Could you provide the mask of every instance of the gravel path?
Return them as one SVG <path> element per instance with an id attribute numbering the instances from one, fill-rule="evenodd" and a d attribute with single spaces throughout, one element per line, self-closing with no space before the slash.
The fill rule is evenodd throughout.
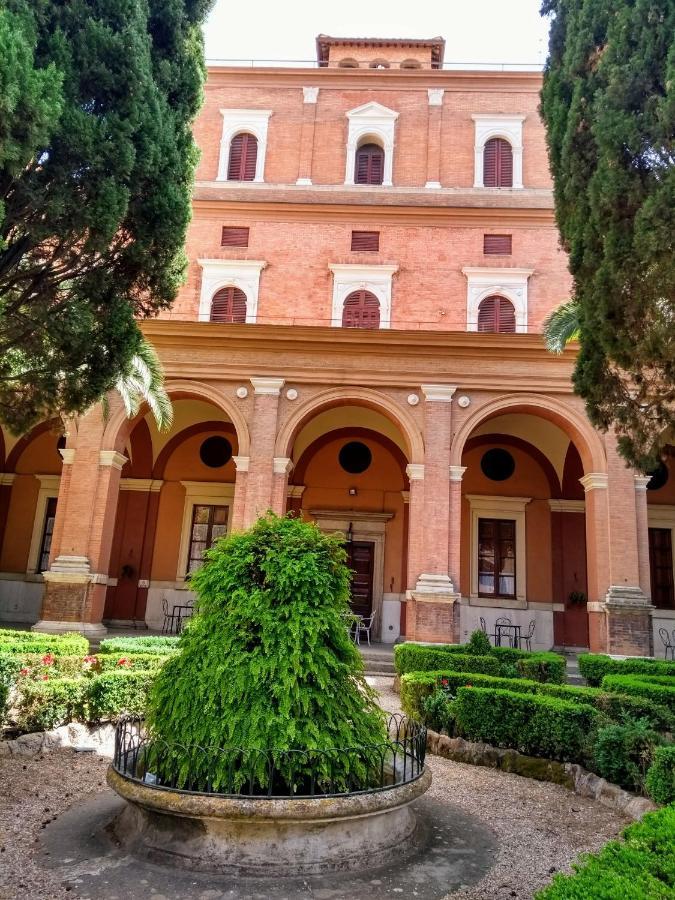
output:
<path id="1" fill-rule="evenodd" d="M 534 781 L 484 768 L 469 766 L 434 757 L 428 758 L 434 777 L 430 794 L 435 798 L 453 804 L 482 820 L 496 834 L 499 849 L 493 870 L 478 884 L 447 896 L 455 900 L 527 900 L 560 869 L 568 870 L 571 862 L 579 853 L 596 850 L 619 832 L 626 822 L 611 810 L 557 786 Z M 69 806 L 104 790 L 107 760 L 91 754 L 60 750 L 33 757 L 3 757 L 0 761 L 0 900 L 52 900 L 78 897 L 77 893 L 60 883 L 57 873 L 40 867 L 33 856 L 43 828 Z M 397 711 L 400 698 L 391 691 L 391 679 L 369 677 L 369 681 L 380 693 L 384 709 Z M 161 898 L 146 886 L 142 897 Z"/>

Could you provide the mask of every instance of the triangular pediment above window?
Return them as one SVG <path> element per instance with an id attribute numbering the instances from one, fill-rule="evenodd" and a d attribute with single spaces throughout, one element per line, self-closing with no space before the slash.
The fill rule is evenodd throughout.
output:
<path id="1" fill-rule="evenodd" d="M 374 119 L 372 118 L 394 120 L 398 118 L 399 113 L 392 110 L 377 102 L 372 101 L 347 112 L 346 116 L 351 119 Z"/>

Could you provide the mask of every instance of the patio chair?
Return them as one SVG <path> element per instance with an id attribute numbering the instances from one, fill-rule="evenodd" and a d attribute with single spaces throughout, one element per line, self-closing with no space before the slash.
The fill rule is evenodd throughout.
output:
<path id="1" fill-rule="evenodd" d="M 669 653 L 671 658 L 675 662 L 675 644 L 666 628 L 661 627 L 659 630 L 659 636 L 660 636 L 664 646 L 664 659 L 668 659 Z M 673 639 L 675 639 L 675 629 L 673 635 Z"/>
<path id="2" fill-rule="evenodd" d="M 488 638 L 492 640 L 493 643 L 496 647 L 496 633 L 487 633 L 486 622 L 483 617 L 479 617 L 480 629 Z"/>
<path id="3" fill-rule="evenodd" d="M 524 635 L 520 635 L 519 641 L 520 645 L 520 649 L 522 649 L 524 643 L 527 650 L 531 652 L 531 642 L 534 635 L 536 624 L 536 620 L 531 620 L 529 624 L 528 632 Z"/>
<path id="4" fill-rule="evenodd" d="M 506 631 L 506 636 L 510 646 L 513 646 L 513 641 L 510 629 L 512 623 L 509 617 L 498 617 L 495 622 L 495 646 L 501 646 L 503 634 L 501 629 L 504 627 Z"/>
<path id="5" fill-rule="evenodd" d="M 362 633 L 366 635 L 368 645 L 370 646 L 371 642 L 370 637 L 370 633 L 374 623 L 375 615 L 373 612 L 369 617 L 360 617 L 360 618 L 357 624 L 357 644 L 360 644 L 360 638 Z"/>
<path id="6" fill-rule="evenodd" d="M 162 608 L 164 619 L 162 629 L 162 634 L 171 634 L 175 633 L 177 625 L 177 618 L 172 611 L 170 612 L 167 600 L 164 596 L 162 599 Z"/>

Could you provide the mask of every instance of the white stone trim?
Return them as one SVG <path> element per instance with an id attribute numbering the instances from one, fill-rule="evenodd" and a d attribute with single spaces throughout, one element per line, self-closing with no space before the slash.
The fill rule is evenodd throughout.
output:
<path id="1" fill-rule="evenodd" d="M 232 459 L 235 465 L 236 472 L 248 472 L 249 469 L 250 457 L 246 456 L 233 456 Z"/>
<path id="2" fill-rule="evenodd" d="M 181 584 L 185 581 L 188 559 L 193 510 L 194 505 L 221 505 L 228 506 L 227 533 L 231 530 L 232 508 L 234 497 L 234 484 L 229 482 L 208 482 L 180 481 L 185 490 L 184 505 L 180 544 L 177 564 L 176 581 Z"/>
<path id="3" fill-rule="evenodd" d="M 273 457 L 273 474 L 278 475 L 286 475 L 290 473 L 294 466 L 293 459 L 281 457 Z"/>
<path id="4" fill-rule="evenodd" d="M 457 385 L 435 384 L 422 384 L 421 389 L 425 396 L 425 402 L 441 402 L 450 403 L 457 389 Z"/>
<path id="5" fill-rule="evenodd" d="M 406 473 L 410 481 L 422 481 L 424 478 L 424 464 L 416 463 L 409 463 L 406 467 Z"/>
<path id="6" fill-rule="evenodd" d="M 219 289 L 231 286 L 242 290 L 246 297 L 246 324 L 256 323 L 258 304 L 260 276 L 262 271 L 267 265 L 267 261 L 251 260 L 197 259 L 202 269 L 202 274 L 198 321 L 210 321 L 211 305 L 213 296 Z"/>
<path id="7" fill-rule="evenodd" d="M 71 465 L 74 463 L 75 453 L 75 449 L 71 448 L 64 448 L 58 450 L 62 458 L 62 465 Z"/>
<path id="8" fill-rule="evenodd" d="M 471 573 L 470 584 L 471 600 L 491 600 L 499 598 L 480 598 L 478 591 L 478 518 L 512 519 L 516 524 L 516 553 L 515 568 L 516 600 L 523 608 L 527 603 L 527 584 L 526 519 L 525 508 L 532 498 L 477 495 L 465 495 L 470 504 L 471 527 L 470 566 Z"/>
<path id="9" fill-rule="evenodd" d="M 305 490 L 306 486 L 304 485 L 288 485 L 287 490 L 287 497 L 293 499 L 297 499 L 301 498 Z"/>
<path id="10" fill-rule="evenodd" d="M 319 87 L 303 87 L 303 102 L 306 104 L 317 104 L 318 96 L 320 89 Z"/>
<path id="11" fill-rule="evenodd" d="M 475 124 L 475 166 L 474 187 L 483 189 L 483 150 L 486 142 L 493 138 L 502 138 L 508 141 L 512 147 L 513 163 L 513 170 L 512 189 L 523 189 L 522 172 L 522 157 L 523 153 L 522 134 L 522 126 L 527 116 L 522 115 L 482 114 L 473 114 L 472 118 Z"/>
<path id="12" fill-rule="evenodd" d="M 121 478 L 119 487 L 121 491 L 149 492 L 154 493 L 161 491 L 164 480 L 132 478 Z"/>
<path id="13" fill-rule="evenodd" d="M 638 474 L 634 475 L 635 485 L 635 491 L 642 491 L 646 492 L 647 488 L 652 476 L 648 475 L 643 475 Z"/>
<path id="14" fill-rule="evenodd" d="M 585 501 L 581 500 L 550 499 L 548 501 L 551 512 L 585 513 Z"/>
<path id="15" fill-rule="evenodd" d="M 393 159 L 395 126 L 399 113 L 392 110 L 376 102 L 370 102 L 345 113 L 348 120 L 348 134 L 346 160 L 345 185 L 354 186 L 355 155 L 359 144 L 367 142 L 371 137 L 375 143 L 380 143 L 384 151 L 384 166 L 382 186 L 392 186 Z"/>
<path id="16" fill-rule="evenodd" d="M 227 173 L 231 141 L 239 133 L 246 132 L 255 135 L 258 141 L 255 178 L 253 182 L 245 182 L 241 181 L 233 182 L 239 186 L 254 183 L 260 183 L 264 181 L 264 170 L 267 142 L 267 136 L 269 119 L 272 114 L 272 110 L 242 109 L 220 109 L 223 120 L 217 181 L 227 181 Z"/>
<path id="17" fill-rule="evenodd" d="M 605 473 L 589 473 L 580 478 L 579 480 L 583 487 L 585 492 L 587 493 L 592 490 L 599 489 L 607 489 L 608 485 L 608 475 Z"/>
<path id="18" fill-rule="evenodd" d="M 16 473 L 0 473 L 0 486 L 8 485 L 12 485 L 16 477 Z"/>
<path id="19" fill-rule="evenodd" d="M 463 476 L 467 468 L 466 466 L 456 465 L 449 465 L 449 477 L 451 482 L 460 482 L 463 480 Z"/>
<path id="20" fill-rule="evenodd" d="M 427 88 L 428 100 L 428 106 L 436 106 L 441 107 L 443 104 L 444 89 L 440 88 Z"/>
<path id="21" fill-rule="evenodd" d="M 366 290 L 374 294 L 380 302 L 380 329 L 390 328 L 391 324 L 392 289 L 392 277 L 398 270 L 398 266 L 386 265 L 367 266 L 352 264 L 329 264 L 329 268 L 333 275 L 333 289 L 331 319 L 331 324 L 335 327 L 341 327 L 344 303 L 348 295 L 357 290 Z"/>
<path id="22" fill-rule="evenodd" d="M 111 467 L 120 470 L 123 468 L 128 459 L 125 455 L 114 450 L 101 450 L 99 453 L 99 465 L 105 467 Z"/>
<path id="23" fill-rule="evenodd" d="M 284 384 L 284 378 L 251 377 L 250 380 L 253 386 L 255 394 L 268 395 L 273 395 L 278 396 Z"/>
<path id="24" fill-rule="evenodd" d="M 535 270 L 519 268 L 480 267 L 465 267 L 461 270 L 467 279 L 467 331 L 475 333 L 478 329 L 478 312 L 481 301 L 495 293 L 510 300 L 514 307 L 517 333 L 526 333 L 528 321 L 528 280 Z"/>
<path id="25" fill-rule="evenodd" d="M 40 483 L 36 505 L 26 571 L 27 574 L 36 574 L 40 549 L 45 522 L 47 503 L 50 498 L 58 498 L 60 482 L 60 475 L 43 475 L 38 474 L 34 476 Z"/>

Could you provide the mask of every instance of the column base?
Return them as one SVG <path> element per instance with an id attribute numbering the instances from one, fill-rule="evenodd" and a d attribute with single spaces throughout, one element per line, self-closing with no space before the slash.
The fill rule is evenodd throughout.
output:
<path id="1" fill-rule="evenodd" d="M 616 585 L 611 585 L 602 604 L 589 604 L 589 624 L 591 635 L 590 643 L 592 652 L 602 652 L 614 655 L 637 656 L 653 656 L 653 641 L 651 617 L 654 608 L 639 587 Z"/>
<path id="2" fill-rule="evenodd" d="M 406 593 L 406 640 L 434 643 L 460 643 L 460 594 L 453 591 L 452 581 L 448 578 L 450 590 L 441 591 L 439 581 L 431 582 L 435 587 L 431 590 L 423 590 L 425 577 L 436 579 L 444 576 L 421 576 L 415 589 Z"/>
<path id="3" fill-rule="evenodd" d="M 68 632 L 78 632 L 90 639 L 98 639 L 106 637 L 108 633 L 108 629 L 100 623 L 94 623 L 67 621 L 46 620 L 41 620 L 32 626 L 31 631 L 53 634 L 60 634 Z"/>
<path id="4" fill-rule="evenodd" d="M 455 591 L 454 586 L 450 576 L 443 574 L 426 574 L 424 573 L 419 576 L 414 592 L 424 594 L 437 594 L 445 596 L 455 596 Z"/>
<path id="5" fill-rule="evenodd" d="M 89 637 L 101 637 L 108 633 L 102 622 L 107 586 L 107 577 L 101 575 L 56 571 L 52 568 L 44 574 L 45 589 L 43 597 L 40 619 L 33 629 L 39 631 L 59 633 L 66 631 L 79 631 Z"/>

